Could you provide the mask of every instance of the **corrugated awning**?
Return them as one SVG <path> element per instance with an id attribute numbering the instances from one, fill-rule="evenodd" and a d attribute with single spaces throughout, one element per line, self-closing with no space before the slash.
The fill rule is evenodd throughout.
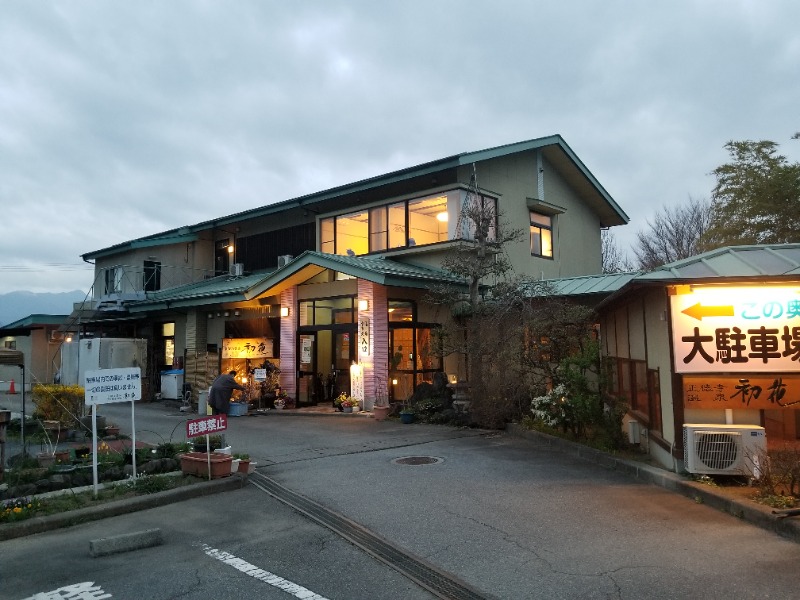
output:
<path id="1" fill-rule="evenodd" d="M 4 349 L 0 349 L 0 364 L 7 365 L 14 365 L 24 367 L 24 356 L 23 352 L 15 350 Z"/>

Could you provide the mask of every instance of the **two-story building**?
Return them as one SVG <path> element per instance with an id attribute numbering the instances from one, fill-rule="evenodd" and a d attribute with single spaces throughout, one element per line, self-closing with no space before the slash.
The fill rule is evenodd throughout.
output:
<path id="1" fill-rule="evenodd" d="M 442 371 L 463 379 L 467 375 L 458 359 L 439 359 L 431 346 L 431 332 L 444 318 L 425 297 L 433 284 L 464 284 L 440 265 L 457 244 L 475 235 L 464 208 L 475 201 L 489 207 L 497 220 L 492 229 L 505 224 L 525 230 L 524 238 L 504 248 L 515 272 L 550 279 L 601 273 L 601 229 L 627 223 L 628 217 L 559 135 L 449 157 L 312 194 L 129 241 L 82 255 L 96 266 L 92 303 L 81 312 L 80 328 L 84 334 L 148 339 L 148 374 L 156 390 L 160 370 L 182 367 L 193 390 L 202 389 L 220 369 L 248 372 L 268 361 L 279 367 L 281 388 L 303 405 L 327 401 L 335 390 L 362 396 L 367 407 L 380 388 L 397 398 L 407 397 L 419 383 Z"/>

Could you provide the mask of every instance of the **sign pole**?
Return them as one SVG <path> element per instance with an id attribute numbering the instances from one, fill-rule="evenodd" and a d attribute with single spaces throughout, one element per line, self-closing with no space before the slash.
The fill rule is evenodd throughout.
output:
<path id="1" fill-rule="evenodd" d="M 85 403 L 92 407 L 92 418 L 93 480 L 94 494 L 96 498 L 99 490 L 98 465 L 97 428 L 97 405 L 132 400 L 131 416 L 133 435 L 133 472 L 134 482 L 136 477 L 135 446 L 135 429 L 133 401 L 141 400 L 141 368 L 136 367 L 132 368 L 104 369 L 84 372 Z"/>
<path id="2" fill-rule="evenodd" d="M 211 472 L 211 466 L 210 453 L 211 455 L 210 446 L 210 437 L 207 433 L 205 437 L 206 439 L 206 444 L 207 464 L 209 481 L 212 477 Z"/>
<path id="3" fill-rule="evenodd" d="M 134 413 L 134 402 L 132 399 L 131 404 L 131 420 L 132 442 L 132 465 L 133 481 L 135 486 L 137 474 L 136 451 L 136 441 Z"/>
<path id="4" fill-rule="evenodd" d="M 96 416 L 96 405 L 92 403 L 92 426 L 93 470 L 93 486 L 94 496 L 97 497 L 98 493 L 98 454 Z"/>

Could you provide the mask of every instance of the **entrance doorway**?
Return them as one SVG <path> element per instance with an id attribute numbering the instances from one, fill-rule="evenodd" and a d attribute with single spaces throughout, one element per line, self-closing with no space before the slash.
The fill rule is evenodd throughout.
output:
<path id="1" fill-rule="evenodd" d="M 331 403 L 341 393 L 350 394 L 350 366 L 355 360 L 355 350 L 356 328 L 352 325 L 316 329 L 299 335 L 298 362 L 298 405 L 314 405 Z"/>

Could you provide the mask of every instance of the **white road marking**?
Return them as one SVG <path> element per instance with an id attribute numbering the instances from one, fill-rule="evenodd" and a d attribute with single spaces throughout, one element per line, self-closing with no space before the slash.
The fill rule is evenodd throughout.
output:
<path id="1" fill-rule="evenodd" d="M 82 582 L 57 589 L 49 592 L 39 593 L 29 597 L 23 600 L 97 600 L 110 598 L 113 596 L 104 592 L 100 586 L 95 586 L 93 582 Z"/>
<path id="2" fill-rule="evenodd" d="M 242 572 L 288 593 L 301 600 L 328 600 L 328 599 L 310 590 L 277 575 L 259 568 L 227 552 L 217 549 L 212 548 L 205 544 L 203 544 L 204 551 L 207 555 L 233 567 Z"/>

